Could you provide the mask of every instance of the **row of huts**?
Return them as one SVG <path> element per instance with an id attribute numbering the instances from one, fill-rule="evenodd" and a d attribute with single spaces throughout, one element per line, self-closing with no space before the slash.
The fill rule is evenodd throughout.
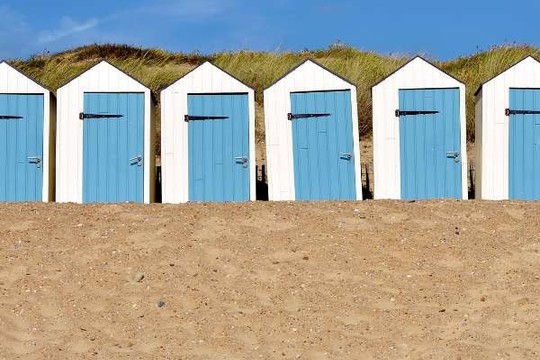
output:
<path id="1" fill-rule="evenodd" d="M 0 201 L 117 202 L 131 201 L 148 203 L 154 201 L 155 173 L 153 98 L 149 89 L 107 62 L 103 61 L 61 87 L 55 96 L 47 89 L 4 62 L 0 64 Z M 378 199 L 468 198 L 467 179 L 465 85 L 420 57 L 416 57 L 372 88 L 373 113 L 374 197 Z M 313 61 L 307 60 L 281 78 L 264 92 L 264 101 L 269 200 L 360 200 L 362 196 L 356 86 Z M 162 198 L 167 204 L 194 201 L 255 201 L 255 119 L 254 90 L 207 61 L 161 92 L 161 134 Z M 483 199 L 540 199 L 540 62 L 528 57 L 482 85 L 476 93 L 476 195 Z"/>

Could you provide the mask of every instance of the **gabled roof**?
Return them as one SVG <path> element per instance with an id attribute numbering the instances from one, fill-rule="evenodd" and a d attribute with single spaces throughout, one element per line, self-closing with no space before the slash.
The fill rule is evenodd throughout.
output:
<path id="1" fill-rule="evenodd" d="M 540 64 L 540 63 L 537 59 L 530 55 L 527 55 L 520 60 L 509 66 L 509 67 L 495 75 L 490 78 L 486 81 L 481 84 L 475 92 L 474 95 L 478 95 L 484 85 L 494 79 L 513 68 L 514 67 L 519 64 L 530 58 L 536 62 Z"/>
<path id="2" fill-rule="evenodd" d="M 222 72 L 240 83 L 248 88 L 252 90 L 255 90 L 249 86 L 235 76 L 218 66 L 214 64 L 209 61 L 206 61 L 192 69 L 185 74 L 181 76 L 163 89 L 164 90 L 172 86 L 179 81 L 188 76 L 200 68 L 206 65 L 209 65 L 218 70 Z"/>
<path id="3" fill-rule="evenodd" d="M 128 74 L 115 65 L 105 60 L 101 60 L 94 65 L 85 70 L 78 74 L 72 77 L 63 83 L 59 88 L 61 88 L 65 86 L 74 80 L 82 76 L 83 75 L 96 67 L 101 64 L 104 63 L 114 68 L 125 75 L 133 80 L 142 86 L 146 88 L 148 88 L 147 86 L 140 81 L 136 79 L 132 76 Z"/>
<path id="4" fill-rule="evenodd" d="M 269 86 L 264 90 L 266 90 L 270 88 L 283 79 L 308 62 L 312 63 L 333 75 L 344 81 L 352 86 L 356 86 L 352 82 L 340 75 L 333 71 L 316 61 L 311 58 L 308 58 L 298 64 L 284 74 L 276 80 Z"/>
<path id="5" fill-rule="evenodd" d="M 9 64 L 7 61 L 3 60 L 1 62 L 0 60 L 0 64 L 4 64 L 7 65 L 7 66 L 20 74 L 25 77 L 36 83 L 36 84 L 40 86 L 51 93 L 53 93 L 53 91 L 36 79 L 23 72 L 23 71 Z"/>
<path id="6" fill-rule="evenodd" d="M 458 79 L 454 76 L 438 67 L 431 62 L 427 60 L 421 56 L 417 55 L 407 62 L 389 74 L 372 86 L 372 88 L 378 85 L 386 80 L 404 68 L 417 59 L 419 59 L 431 66 L 437 70 L 445 74 L 456 81 L 462 84 L 464 84 L 463 82 Z"/>

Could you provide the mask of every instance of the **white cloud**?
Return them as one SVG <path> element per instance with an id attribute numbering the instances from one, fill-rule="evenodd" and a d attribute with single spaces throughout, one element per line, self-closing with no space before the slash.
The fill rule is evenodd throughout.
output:
<path id="1" fill-rule="evenodd" d="M 87 21 L 83 22 L 77 22 L 69 17 L 62 17 L 59 28 L 55 30 L 49 31 L 45 31 L 40 34 L 38 38 L 38 42 L 42 44 L 55 42 L 61 39 L 77 34 L 84 32 L 97 27 L 100 22 L 96 19 L 91 19 Z"/>

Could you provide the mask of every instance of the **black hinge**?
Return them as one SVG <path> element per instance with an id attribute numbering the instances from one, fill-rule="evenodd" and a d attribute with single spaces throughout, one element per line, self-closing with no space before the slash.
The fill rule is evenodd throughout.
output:
<path id="1" fill-rule="evenodd" d="M 226 119 L 229 117 L 227 116 L 202 116 L 190 115 L 186 115 L 185 114 L 184 119 L 187 122 L 191 121 L 210 120 L 221 120 Z"/>
<path id="2" fill-rule="evenodd" d="M 540 114 L 540 111 L 536 110 L 516 110 L 507 108 L 506 110 L 505 108 L 505 114 L 506 116 L 515 115 L 529 115 Z"/>
<path id="3" fill-rule="evenodd" d="M 83 112 L 79 113 L 79 118 L 80 120 L 89 119 L 93 119 L 112 118 L 121 118 L 125 115 L 117 114 L 100 114 L 86 113 Z"/>
<path id="4" fill-rule="evenodd" d="M 405 116 L 422 115 L 433 114 L 437 114 L 440 112 L 438 111 L 432 110 L 420 111 L 416 111 L 412 110 L 412 111 L 405 110 L 401 110 L 397 109 L 396 111 L 395 109 L 395 115 L 396 117 Z"/>
<path id="5" fill-rule="evenodd" d="M 8 115 L 0 115 L 0 119 L 4 120 L 13 119 L 20 119 L 24 118 L 22 116 Z"/>
<path id="6" fill-rule="evenodd" d="M 310 118 L 327 117 L 331 115 L 330 113 L 314 113 L 296 114 L 288 113 L 287 116 L 288 120 L 290 120 L 302 118 Z"/>

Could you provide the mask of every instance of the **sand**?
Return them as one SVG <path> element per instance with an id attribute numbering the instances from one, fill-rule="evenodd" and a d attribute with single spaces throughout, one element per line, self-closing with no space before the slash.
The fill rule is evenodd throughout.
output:
<path id="1" fill-rule="evenodd" d="M 38 204 L 0 205 L 0 359 L 455 359 L 540 359 L 540 203 L 449 201 L 414 202 L 366 201 L 362 202 L 305 203 L 195 204 L 176 206 Z"/>

